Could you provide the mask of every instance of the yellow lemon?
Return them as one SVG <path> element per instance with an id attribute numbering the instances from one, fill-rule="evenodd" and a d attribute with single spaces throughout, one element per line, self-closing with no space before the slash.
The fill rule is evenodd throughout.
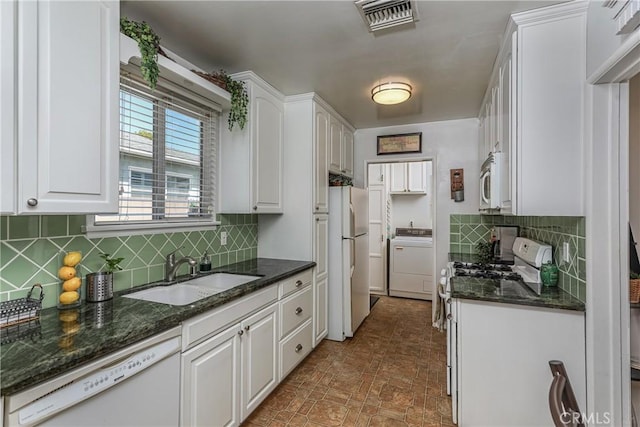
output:
<path id="1" fill-rule="evenodd" d="M 76 277 L 74 277 L 70 279 L 63 282 L 63 290 L 66 292 L 75 291 L 80 287 L 82 282 L 80 278 Z"/>
<path id="2" fill-rule="evenodd" d="M 81 252 L 74 251 L 70 252 L 64 257 L 63 262 L 64 265 L 69 267 L 73 267 L 77 265 L 80 261 L 82 258 Z"/>
<path id="3" fill-rule="evenodd" d="M 61 304 L 70 304 L 76 302 L 79 298 L 79 293 L 74 291 L 69 291 L 71 292 L 64 292 L 60 295 L 59 300 Z"/>
<path id="4" fill-rule="evenodd" d="M 64 266 L 59 269 L 58 273 L 58 277 L 63 280 L 68 280 L 74 278 L 76 275 L 76 269 L 72 267 L 66 266 Z"/>

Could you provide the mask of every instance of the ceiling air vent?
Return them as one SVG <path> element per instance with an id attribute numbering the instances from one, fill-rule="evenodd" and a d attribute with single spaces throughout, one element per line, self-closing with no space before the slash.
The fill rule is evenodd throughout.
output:
<path id="1" fill-rule="evenodd" d="M 408 0 L 356 0 L 355 3 L 371 32 L 380 30 L 417 21 L 417 12 L 415 2 Z"/>

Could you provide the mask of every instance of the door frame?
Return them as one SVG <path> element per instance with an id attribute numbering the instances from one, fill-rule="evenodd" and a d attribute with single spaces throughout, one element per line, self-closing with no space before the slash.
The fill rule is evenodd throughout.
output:
<path id="1" fill-rule="evenodd" d="M 437 253 L 438 231 L 434 225 L 437 224 L 437 195 L 435 178 L 437 170 L 437 161 L 436 156 L 394 157 L 387 159 L 366 159 L 364 162 L 364 185 L 368 190 L 368 173 L 370 164 L 383 164 L 428 161 L 431 161 L 432 165 L 431 181 L 428 191 L 431 191 L 432 201 L 432 218 L 433 258 L 433 264 L 434 278 L 432 290 L 432 295 L 434 299 L 437 297 L 437 281 L 440 279 L 437 273 Z M 432 298 L 432 318 L 434 314 L 436 306 Z M 387 293 L 389 288 L 389 283 L 387 283 Z"/>
<path id="2" fill-rule="evenodd" d="M 621 46 L 587 81 L 585 92 L 585 138 L 584 169 L 586 217 L 586 253 L 587 263 L 586 322 L 587 412 L 597 417 L 608 416 L 611 425 L 631 425 L 630 336 L 629 328 L 630 322 L 628 285 L 629 251 L 628 227 L 629 211 L 629 80 L 640 72 L 640 42 L 636 41 L 634 46 Z"/>

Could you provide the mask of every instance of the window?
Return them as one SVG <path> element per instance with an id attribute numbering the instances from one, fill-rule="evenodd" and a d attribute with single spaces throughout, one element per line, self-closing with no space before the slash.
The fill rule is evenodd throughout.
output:
<path id="1" fill-rule="evenodd" d="M 119 213 L 111 215 L 96 215 L 92 232 L 104 225 L 156 224 L 179 223 L 191 225 L 214 221 L 215 163 L 219 117 L 219 111 L 159 86 L 152 92 L 145 85 L 134 78 L 127 76 L 121 78 L 120 99 Z"/>

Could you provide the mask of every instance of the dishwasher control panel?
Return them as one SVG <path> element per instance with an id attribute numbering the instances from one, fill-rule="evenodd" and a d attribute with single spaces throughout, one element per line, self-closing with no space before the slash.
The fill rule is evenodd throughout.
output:
<path id="1" fill-rule="evenodd" d="M 19 425 L 29 425 L 77 403 L 87 399 L 117 384 L 173 354 L 180 350 L 180 337 L 175 337 L 139 351 L 122 357 L 106 366 L 98 369 L 94 372 L 71 382 L 48 394 L 36 400 L 19 410 L 18 417 Z"/>

